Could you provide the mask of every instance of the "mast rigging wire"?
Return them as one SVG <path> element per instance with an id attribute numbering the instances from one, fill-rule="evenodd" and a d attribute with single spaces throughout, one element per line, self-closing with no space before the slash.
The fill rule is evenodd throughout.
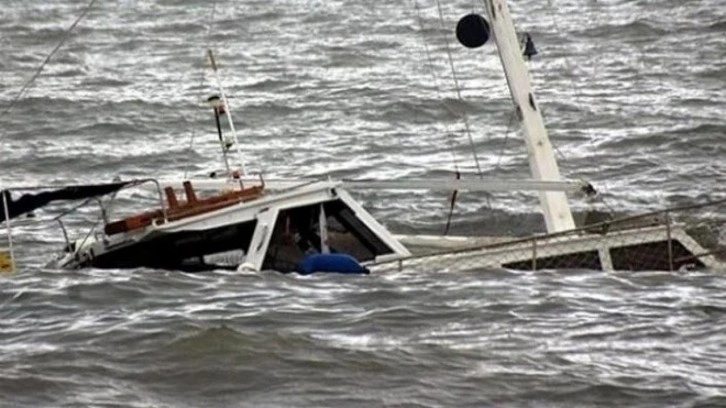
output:
<path id="1" fill-rule="evenodd" d="M 427 60 L 426 66 L 431 74 L 438 99 L 443 99 L 441 90 L 439 84 L 439 79 L 437 76 L 433 67 L 433 61 L 426 36 L 422 33 L 424 48 Z M 453 162 L 456 173 L 459 173 L 459 167 L 456 152 L 454 147 L 453 134 L 448 124 L 444 123 L 446 129 L 447 141 L 452 157 Z M 419 26 L 422 31 L 424 30 L 423 18 L 421 14 L 421 10 L 417 0 L 413 0 L 415 10 Z M 456 115 L 445 103 L 444 107 L 452 114 Z"/>
<path id="2" fill-rule="evenodd" d="M 562 36 L 562 31 L 558 25 L 555 13 L 555 7 L 552 0 L 547 0 L 547 9 L 554 28 L 558 35 Z M 575 99 L 581 101 L 576 105 L 581 106 L 589 106 L 585 103 L 582 103 L 583 97 L 579 89 L 576 85 L 574 80 L 571 76 L 569 80 Z M 611 217 L 614 217 L 615 213 L 614 209 L 609 204 L 601 194 L 597 194 L 591 201 L 591 203 L 600 202 L 605 206 Z M 563 58 L 565 65 L 570 72 L 574 72 L 572 65 L 566 55 Z M 598 174 L 602 174 L 602 171 L 598 161 L 592 161 L 597 169 Z M 554 149 L 561 159 L 565 157 L 564 156 L 557 147 L 553 144 Z M 607 185 L 605 181 L 602 181 L 602 190 L 607 191 Z M 593 65 L 596 69 L 602 65 L 597 63 Z M 594 147 L 594 142 L 590 138 L 589 144 Z M 599 54 L 596 54 L 595 58 L 599 58 Z M 563 163 L 567 163 L 566 159 Z"/>
<path id="3" fill-rule="evenodd" d="M 462 111 L 462 114 L 466 131 L 479 177 L 483 179 L 483 175 L 473 139 L 467 113 Z M 449 38 L 447 37 L 445 41 L 446 50 L 454 84 L 455 91 L 459 101 L 463 103 L 463 99 L 461 93 L 457 74 L 455 68 L 451 51 Z M 439 18 L 439 23 L 441 28 L 445 30 L 443 13 L 440 0 L 436 0 L 436 2 Z M 489 202 L 489 198 L 487 195 L 487 202 Z"/>
<path id="4" fill-rule="evenodd" d="M 433 67 L 433 61 L 426 36 L 423 33 L 423 42 L 427 61 L 426 65 L 433 79 L 434 85 L 438 99 L 442 100 L 442 93 L 439 84 L 438 78 Z M 458 163 L 453 137 L 453 133 L 448 124 L 444 123 L 446 130 L 446 140 L 451 153 L 456 175 L 456 179 L 460 179 L 461 174 Z M 455 207 L 458 190 L 454 190 L 451 195 L 448 215 L 443 235 L 448 235 Z M 424 28 L 423 19 L 421 15 L 421 11 L 417 0 L 414 0 L 414 5 L 419 26 L 423 32 Z M 456 113 L 445 104 L 443 106 L 456 117 Z"/>
<path id="5" fill-rule="evenodd" d="M 50 61 L 57 52 L 65 43 L 74 29 L 89 12 L 97 0 L 91 0 L 81 13 L 64 33 L 64 35 L 56 46 L 46 57 L 33 74 L 11 101 L 9 105 L 4 109 L 0 116 L 4 116 L 8 114 L 34 82 L 40 75 L 44 68 Z M 0 137 L 0 141 L 5 136 L 5 132 Z"/>

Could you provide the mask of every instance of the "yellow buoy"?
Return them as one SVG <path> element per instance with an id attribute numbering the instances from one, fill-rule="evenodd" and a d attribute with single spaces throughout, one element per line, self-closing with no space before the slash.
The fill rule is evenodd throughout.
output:
<path id="1" fill-rule="evenodd" d="M 10 273 L 14 272 L 14 260 L 9 250 L 0 249 L 0 273 Z"/>

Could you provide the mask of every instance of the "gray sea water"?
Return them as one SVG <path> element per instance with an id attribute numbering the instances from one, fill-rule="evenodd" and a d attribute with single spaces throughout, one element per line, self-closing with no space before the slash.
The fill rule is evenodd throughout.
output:
<path id="1" fill-rule="evenodd" d="M 273 272 L 252 275 L 218 272 L 192 275 L 151 270 L 67 272 L 43 268 L 64 242 L 55 224 L 17 228 L 19 272 L 0 278 L 0 407 L 438 407 L 461 406 L 602 407 L 726 407 L 726 279 L 721 271 L 690 273 L 559 271 L 545 272 L 418 270 L 362 277 L 281 275 Z M 471 51 L 455 44 L 453 30 L 459 17 L 482 7 L 479 1 L 441 3 L 442 20 L 433 1 L 374 2 L 297 0 L 253 1 L 99 0 L 11 111 L 0 117 L 0 186 L 100 182 L 121 178 L 202 176 L 222 167 L 212 116 L 205 99 L 217 92 L 204 57 L 207 48 L 214 48 L 237 125 L 248 169 L 271 177 L 318 176 L 377 178 L 451 176 L 457 168 L 471 177 L 477 170 L 462 118 L 466 114 L 483 175 L 527 177 L 528 171 L 523 143 L 511 125 L 512 107 L 493 44 Z M 564 175 L 592 181 L 612 209 L 628 213 L 726 196 L 726 0 L 512 0 L 510 6 L 519 30 L 531 33 L 540 53 L 528 64 Z M 0 9 L 0 110 L 4 110 L 87 4 L 81 0 L 3 0 Z M 457 233 L 540 230 L 531 194 L 461 194 L 453 220 Z M 354 195 L 393 231 L 435 233 L 443 231 L 449 204 L 446 193 L 362 191 Z M 69 219 L 71 226 L 94 218 L 83 210 Z M 458 99 L 447 54 L 452 58 L 462 97 Z M 573 201 L 576 210 L 588 210 L 588 203 Z"/>

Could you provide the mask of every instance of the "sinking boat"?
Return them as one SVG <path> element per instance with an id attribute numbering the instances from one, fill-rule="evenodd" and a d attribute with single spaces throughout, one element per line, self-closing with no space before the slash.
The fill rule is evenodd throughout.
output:
<path id="1" fill-rule="evenodd" d="M 482 46 L 492 37 L 497 47 L 526 144 L 532 180 L 518 180 L 276 180 L 248 177 L 242 164 L 234 171 L 226 154 L 240 149 L 226 97 L 217 75 L 220 97 L 210 97 L 226 168 L 221 178 L 187 181 L 174 186 L 160 180 L 138 180 L 102 185 L 66 187 L 39 194 L 52 194 L 43 198 L 30 194 L 13 201 L 8 188 L 3 196 L 4 219 L 9 230 L 11 217 L 42 205 L 46 200 L 108 198 L 95 200 L 101 205 L 100 228 L 94 225 L 80 239 L 70 240 L 60 219 L 66 242 L 63 252 L 54 264 L 61 268 L 132 268 L 143 267 L 187 271 L 222 269 L 311 273 L 316 272 L 368 273 L 411 268 L 506 268 L 522 270 L 563 269 L 616 270 L 678 270 L 722 267 L 723 249 L 718 241 L 718 226 L 686 224 L 683 215 L 698 211 L 718 210 L 726 204 L 723 200 L 624 218 L 575 224 L 566 193 L 596 194 L 594 188 L 586 182 L 562 179 L 532 86 L 524 57 L 532 52 L 531 39 L 520 43 L 505 0 L 485 0 L 486 17 L 473 13 L 462 18 L 455 33 L 462 44 L 472 48 Z M 538 190 L 546 232 L 523 237 L 395 236 L 360 205 L 347 190 L 368 188 L 473 191 Z M 158 198 L 157 208 L 112 220 L 115 193 L 127 188 L 145 186 L 152 186 Z M 226 116 L 231 138 L 221 129 L 220 118 Z M 12 256 L 0 257 L 0 266 L 12 267 Z M 12 252 L 12 236 L 8 234 L 9 246 L 5 253 Z M 218 70 L 210 51 L 213 72 Z M 183 196 L 176 195 L 179 187 L 183 187 Z"/>

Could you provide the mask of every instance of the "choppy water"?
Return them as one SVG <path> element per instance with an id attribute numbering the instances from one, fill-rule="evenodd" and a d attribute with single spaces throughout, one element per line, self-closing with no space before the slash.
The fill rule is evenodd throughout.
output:
<path id="1" fill-rule="evenodd" d="M 62 243 L 56 227 L 47 224 L 18 231 L 23 268 L 0 282 L 0 406 L 121 406 L 125 407 L 244 406 L 726 406 L 726 279 L 717 271 L 696 274 L 472 271 L 457 273 L 424 270 L 364 277 L 211 274 L 189 275 L 144 270 L 59 272 L 41 267 Z M 321 175 L 374 178 L 449 174 L 457 166 L 469 172 L 475 171 L 460 115 L 468 114 L 484 175 L 527 176 L 522 143 L 508 127 L 512 111 L 493 47 L 473 52 L 454 45 L 451 33 L 457 19 L 479 3 L 458 1 L 443 5 L 446 29 L 440 27 L 434 2 L 423 1 L 381 4 L 348 1 L 217 1 L 210 34 L 210 1 L 99 1 L 12 112 L 0 118 L 0 182 L 7 185 L 110 180 L 115 177 L 200 175 L 220 166 L 213 124 L 203 101 L 215 92 L 210 75 L 202 76 L 203 56 L 210 43 L 216 49 L 241 136 L 248 167 L 272 176 Z M 610 206 L 625 213 L 725 194 L 726 4 L 723 0 L 682 1 L 522 0 L 510 4 L 520 29 L 532 33 L 541 54 L 529 65 L 566 176 L 587 178 L 600 188 Z M 0 109 L 6 106 L 85 5 L 80 1 L 5 0 L 0 8 Z M 446 194 L 357 193 L 358 198 L 385 223 L 395 230 L 441 232 L 448 204 Z M 532 212 L 532 197 L 494 195 L 490 212 L 483 196 L 463 195 L 454 221 L 463 233 L 476 220 L 484 231 L 522 228 L 517 213 Z M 448 39 L 465 101 L 457 102 L 446 55 Z M 72 223 L 92 217 L 82 212 Z M 428 63 L 424 37 L 434 63 Z"/>

